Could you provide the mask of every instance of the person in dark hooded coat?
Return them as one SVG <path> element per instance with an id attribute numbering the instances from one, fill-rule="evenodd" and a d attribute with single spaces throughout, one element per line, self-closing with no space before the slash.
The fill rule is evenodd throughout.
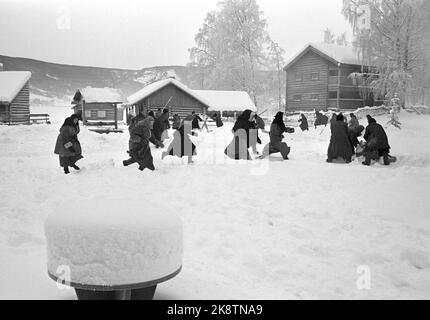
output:
<path id="1" fill-rule="evenodd" d="M 152 129 L 154 122 L 154 117 L 148 116 L 143 120 L 139 121 L 134 127 L 130 129 L 129 149 L 128 153 L 130 157 L 128 160 L 123 161 L 123 166 L 128 166 L 135 163 L 139 163 L 139 170 L 142 171 L 146 168 L 152 171 L 155 170 L 153 159 L 150 148 L 151 129 Z"/>
<path id="2" fill-rule="evenodd" d="M 332 130 L 333 125 L 336 123 L 337 119 L 337 114 L 335 113 L 333 113 L 331 118 L 330 121 L 330 129 Z"/>
<path id="3" fill-rule="evenodd" d="M 180 128 L 181 124 L 181 119 L 179 115 L 178 114 L 174 114 L 173 119 L 173 121 L 172 128 L 176 130 Z"/>
<path id="4" fill-rule="evenodd" d="M 83 158 L 82 151 L 80 143 L 78 139 L 78 135 L 80 131 L 79 124 L 79 120 L 83 120 L 79 114 L 74 114 L 70 117 L 66 118 L 63 124 L 60 129 L 60 133 L 57 138 L 54 153 L 59 155 L 60 166 L 64 168 L 64 174 L 70 174 L 69 167 L 75 168 L 73 169 L 77 170 L 81 170 L 76 164 L 77 161 Z"/>
<path id="5" fill-rule="evenodd" d="M 366 145 L 364 151 L 365 160 L 362 165 L 370 166 L 372 157 L 376 153 L 378 158 L 383 157 L 384 165 L 389 165 L 390 163 L 389 156 L 390 146 L 388 142 L 388 138 L 384 129 L 381 125 L 377 123 L 375 119 L 368 115 L 367 117 L 368 121 L 368 125 L 365 132 L 364 137 L 366 141 Z"/>
<path id="6" fill-rule="evenodd" d="M 200 116 L 195 113 L 195 111 L 192 111 L 192 130 L 198 129 L 199 131 L 200 129 L 199 121 L 202 122 L 203 120 Z"/>
<path id="7" fill-rule="evenodd" d="M 315 112 L 316 118 L 315 122 L 314 124 L 315 128 L 322 125 L 327 126 L 328 121 L 328 117 L 324 115 L 319 111 L 317 111 Z"/>
<path id="8" fill-rule="evenodd" d="M 308 131 L 309 129 L 308 122 L 306 116 L 303 114 L 301 114 L 301 120 L 300 118 L 298 122 L 300 122 L 300 127 L 302 131 Z"/>
<path id="9" fill-rule="evenodd" d="M 168 155 L 172 156 L 176 156 L 180 158 L 184 156 L 188 156 L 188 162 L 189 164 L 193 163 L 192 158 L 193 156 L 197 155 L 196 150 L 196 146 L 192 142 L 189 135 L 195 135 L 195 133 L 191 131 L 192 126 L 191 121 L 192 123 L 192 117 L 187 117 L 181 124 L 179 128 L 174 132 L 173 136 L 173 140 L 169 146 L 167 150 L 162 153 L 162 160 Z"/>
<path id="10" fill-rule="evenodd" d="M 213 113 L 212 117 L 211 117 L 214 122 L 215 120 L 215 123 L 218 129 L 219 128 L 223 126 L 223 122 L 221 116 L 221 114 L 219 114 L 215 112 L 216 113 Z"/>
<path id="11" fill-rule="evenodd" d="M 155 139 L 163 143 L 163 141 L 165 137 L 163 134 L 167 129 L 167 125 L 170 129 L 169 119 L 168 121 L 169 116 L 169 112 L 168 109 L 165 109 L 159 113 L 159 116 L 154 119 L 153 133 L 155 137 Z"/>
<path id="12" fill-rule="evenodd" d="M 225 154 L 232 159 L 237 160 L 251 160 L 251 157 L 248 151 L 250 144 L 250 130 L 253 130 L 254 124 L 252 123 L 254 114 L 251 110 L 247 109 L 238 117 L 232 130 L 233 135 L 233 139 L 224 151 Z"/>
<path id="13" fill-rule="evenodd" d="M 271 125 L 270 132 L 270 143 L 265 146 L 263 150 L 263 154 L 260 158 L 262 159 L 274 153 L 281 153 L 284 160 L 289 160 L 288 156 L 290 152 L 291 148 L 286 143 L 281 141 L 284 139 L 283 133 L 295 133 L 293 128 L 286 127 L 283 118 L 283 112 L 278 112 L 275 117 Z"/>
<path id="14" fill-rule="evenodd" d="M 353 150 L 349 138 L 347 125 L 344 121 L 343 115 L 341 114 L 337 116 L 337 121 L 331 124 L 332 129 L 330 142 L 327 153 L 327 162 L 331 163 L 333 159 L 339 158 L 343 158 L 347 164 L 352 161 Z"/>

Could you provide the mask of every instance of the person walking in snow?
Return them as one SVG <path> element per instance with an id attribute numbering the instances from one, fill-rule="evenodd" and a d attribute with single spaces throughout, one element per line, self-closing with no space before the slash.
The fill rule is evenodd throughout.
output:
<path id="1" fill-rule="evenodd" d="M 255 113 L 248 109 L 247 109 L 238 117 L 232 130 L 233 135 L 233 139 L 223 152 L 232 159 L 237 160 L 252 160 L 248 150 L 250 146 L 250 131 L 255 130 L 252 122 L 254 118 Z"/>
<path id="2" fill-rule="evenodd" d="M 192 130 L 198 129 L 199 131 L 200 129 L 199 121 L 203 121 L 203 119 L 199 118 L 201 117 L 194 112 L 196 111 L 192 111 Z"/>
<path id="3" fill-rule="evenodd" d="M 326 126 L 327 126 L 328 121 L 328 117 L 324 115 L 319 111 L 317 111 L 319 110 L 315 111 L 316 119 L 314 123 L 315 129 L 319 126 L 323 125 Z"/>
<path id="4" fill-rule="evenodd" d="M 388 142 L 388 138 L 384 129 L 381 125 L 376 122 L 376 120 L 369 115 L 367 115 L 368 123 L 364 136 L 366 143 L 364 150 L 365 161 L 361 164 L 368 166 L 370 166 L 372 158 L 378 159 L 383 156 L 384 165 L 390 165 L 390 158 L 389 156 L 390 146 Z"/>
<path id="5" fill-rule="evenodd" d="M 353 130 L 359 126 L 360 124 L 359 125 L 359 121 L 358 119 L 354 113 L 350 113 L 350 120 L 348 124 L 348 128 L 351 130 Z"/>
<path id="6" fill-rule="evenodd" d="M 80 131 L 79 122 L 82 119 L 80 114 L 74 114 L 66 119 L 60 129 L 60 133 L 57 138 L 54 153 L 59 155 L 59 162 L 61 167 L 63 167 L 65 175 L 70 173 L 69 168 L 70 166 L 76 170 L 81 170 L 76 164 L 77 161 L 83 158 L 82 153 L 81 145 L 78 139 L 78 135 Z"/>
<path id="7" fill-rule="evenodd" d="M 195 133 L 191 131 L 193 117 L 189 116 L 183 121 L 178 129 L 174 132 L 173 136 L 173 140 L 167 149 L 167 150 L 162 153 L 162 160 L 167 156 L 176 156 L 180 158 L 187 155 L 188 160 L 188 164 L 193 164 L 192 157 L 197 155 L 196 150 L 196 146 L 192 142 L 189 135 L 195 135 Z"/>
<path id="8" fill-rule="evenodd" d="M 343 115 L 339 114 L 336 119 L 336 122 L 331 123 L 331 137 L 330 142 L 327 153 L 327 162 L 331 163 L 334 159 L 339 158 L 343 158 L 346 163 L 350 163 L 352 160 L 353 151 L 350 140 L 348 134 L 348 130 L 347 125 L 344 121 Z"/>
<path id="9" fill-rule="evenodd" d="M 301 120 L 300 118 L 298 122 L 300 122 L 300 127 L 302 131 L 308 131 L 309 129 L 308 122 L 306 117 L 302 112 L 301 116 Z"/>
<path id="10" fill-rule="evenodd" d="M 174 114 L 173 119 L 173 121 L 172 128 L 176 130 L 180 128 L 181 124 L 181 119 L 179 115 L 178 114 Z"/>
<path id="11" fill-rule="evenodd" d="M 223 126 L 223 122 L 221 118 L 221 115 L 217 115 L 219 114 L 216 112 L 214 113 L 213 113 L 212 117 L 211 117 L 214 122 L 215 120 L 215 123 L 218 129 L 219 128 Z"/>
<path id="12" fill-rule="evenodd" d="M 162 112 L 160 108 L 159 110 L 160 110 L 159 116 L 154 118 L 153 133 L 155 140 L 161 142 L 162 145 L 164 143 L 163 142 L 166 138 L 166 133 L 167 127 L 170 128 L 170 124 L 168 119 L 169 117 L 169 113 L 168 109 L 164 109 Z M 157 143 L 156 146 L 158 148 L 160 147 Z"/>
<path id="13" fill-rule="evenodd" d="M 286 127 L 283 118 L 283 112 L 278 112 L 275 117 L 271 125 L 270 132 L 270 143 L 265 146 L 263 150 L 263 155 L 259 158 L 262 159 L 274 153 L 281 153 L 284 160 L 289 160 L 288 156 L 291 150 L 287 143 L 283 142 L 284 137 L 283 133 L 294 133 L 294 128 Z"/>
<path id="14" fill-rule="evenodd" d="M 335 113 L 333 113 L 331 118 L 330 121 L 330 129 L 332 130 L 333 125 L 337 122 L 337 114 Z"/>
<path id="15" fill-rule="evenodd" d="M 361 135 L 364 130 L 364 126 L 360 125 L 358 120 L 354 113 L 350 113 L 350 120 L 348 123 L 348 134 L 354 155 L 356 153 L 356 149 L 359 144 L 358 136 L 359 138 Z"/>
<path id="16" fill-rule="evenodd" d="M 163 109 L 163 113 L 160 117 L 161 126 L 162 130 L 160 142 L 164 142 L 164 140 L 169 139 L 168 132 L 171 126 L 170 127 L 169 114 L 169 110 L 170 109 L 167 108 Z"/>
<path id="17" fill-rule="evenodd" d="M 139 163 L 139 170 L 142 171 L 146 168 L 152 171 L 156 169 L 155 168 L 153 162 L 153 158 L 151 153 L 150 146 L 151 130 L 154 124 L 154 117 L 149 116 L 139 122 L 130 130 L 129 149 L 128 153 L 130 157 L 128 160 L 123 161 L 123 166 L 128 166 L 135 163 Z"/>

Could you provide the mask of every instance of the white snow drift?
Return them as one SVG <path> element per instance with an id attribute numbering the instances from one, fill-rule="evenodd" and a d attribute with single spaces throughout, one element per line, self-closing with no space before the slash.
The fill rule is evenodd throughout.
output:
<path id="1" fill-rule="evenodd" d="M 156 172 L 140 172 L 136 166 L 124 168 L 121 161 L 127 158 L 128 133 L 103 135 L 90 132 L 83 126 L 79 136 L 85 157 L 78 164 L 83 170 L 65 176 L 53 151 L 59 128 L 70 111 L 69 107 L 32 109 L 32 113 L 50 113 L 53 124 L 49 125 L 15 126 L 0 126 L 0 299 L 77 299 L 73 290 L 59 290 L 46 273 L 46 241 L 43 228 L 44 221 L 51 212 L 68 205 L 72 208 L 80 202 L 120 198 L 139 202 L 145 211 L 147 201 L 168 206 L 181 217 L 184 229 L 184 245 L 183 268 L 178 276 L 158 287 L 155 299 L 393 299 L 430 299 L 430 204 L 428 191 L 430 184 L 430 117 L 401 112 L 402 131 L 388 126 L 387 131 L 393 154 L 398 157 L 398 162 L 388 167 L 378 164 L 366 168 L 357 160 L 348 165 L 325 163 L 330 134 L 329 127 L 286 135 L 286 141 L 291 147 L 290 161 L 281 162 L 277 154 L 263 167 L 256 162 L 226 160 L 222 151 L 231 139 L 231 123 L 210 133 L 201 132 L 195 140 L 198 155 L 193 166 L 171 156 L 161 162 L 161 149 L 152 149 Z M 370 290 L 360 290 L 356 283 L 363 275 L 360 270 L 370 270 Z M 121 241 L 125 252 L 135 252 L 135 243 Z M 388 114 L 375 117 L 383 126 L 389 119 Z M 264 144 L 269 140 L 267 135 L 259 134 Z M 298 116 L 291 124 L 298 125 Z"/>

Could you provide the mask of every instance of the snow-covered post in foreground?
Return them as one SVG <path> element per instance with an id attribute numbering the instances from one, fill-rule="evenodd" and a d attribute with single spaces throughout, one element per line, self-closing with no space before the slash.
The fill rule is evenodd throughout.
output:
<path id="1" fill-rule="evenodd" d="M 47 240 L 48 260 L 48 275 L 57 282 L 74 288 L 79 299 L 129 299 L 136 300 L 153 298 L 157 284 L 169 280 L 178 274 L 182 268 L 183 245 L 183 231 L 181 219 L 168 207 L 143 199 L 139 201 L 121 200 L 110 201 L 102 200 L 85 201 L 62 208 L 50 215 L 45 224 L 45 232 Z"/>

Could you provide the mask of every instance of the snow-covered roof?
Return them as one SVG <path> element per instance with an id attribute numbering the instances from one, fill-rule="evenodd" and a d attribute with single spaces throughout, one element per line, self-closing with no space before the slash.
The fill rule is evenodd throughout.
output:
<path id="1" fill-rule="evenodd" d="M 296 55 L 288 61 L 284 70 L 288 69 L 292 65 L 308 52 L 312 51 L 321 56 L 335 63 L 347 64 L 356 65 L 362 65 L 357 52 L 353 46 L 343 46 L 335 44 L 317 43 L 310 43 L 302 50 Z"/>
<path id="2" fill-rule="evenodd" d="M 0 71 L 0 102 L 4 103 L 8 103 L 12 102 L 22 89 L 31 77 L 31 72 L 25 71 Z"/>
<path id="3" fill-rule="evenodd" d="M 205 90 L 192 90 L 197 94 L 205 99 L 210 102 L 211 106 L 209 110 L 214 111 L 243 111 L 249 109 L 253 111 L 258 111 L 255 105 L 247 92 L 241 91 L 227 91 Z"/>
<path id="4" fill-rule="evenodd" d="M 120 90 L 113 88 L 108 87 L 100 88 L 94 88 L 88 86 L 80 90 L 81 93 L 86 103 L 103 102 L 121 102 L 122 100 L 122 95 L 120 91 Z"/>
<path id="5" fill-rule="evenodd" d="M 142 89 L 134 94 L 128 97 L 127 99 L 130 104 L 135 104 L 162 88 L 170 84 L 172 84 L 179 88 L 210 108 L 211 108 L 210 102 L 205 99 L 189 88 L 177 80 L 172 78 L 161 80 L 150 84 L 146 86 Z"/>

